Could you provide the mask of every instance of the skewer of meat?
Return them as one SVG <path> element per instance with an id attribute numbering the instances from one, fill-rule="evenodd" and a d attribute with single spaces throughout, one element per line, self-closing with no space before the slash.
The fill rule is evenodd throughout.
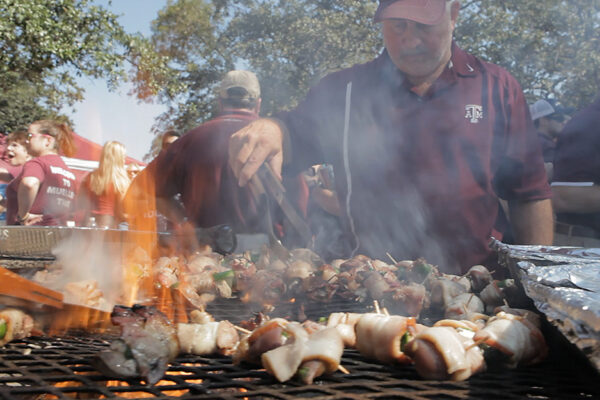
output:
<path id="1" fill-rule="evenodd" d="M 461 381 L 467 379 L 474 374 L 485 369 L 485 364 L 482 351 L 476 346 L 474 341 L 466 335 L 460 333 L 446 321 L 443 326 L 435 326 L 424 330 L 405 346 L 405 353 L 414 360 L 416 370 L 419 375 L 426 379 Z M 469 331 L 463 320 L 459 326 L 465 331 Z"/>
<path id="2" fill-rule="evenodd" d="M 344 344 L 336 328 L 326 328 L 310 334 L 305 346 L 302 362 L 297 372 L 302 382 L 306 384 L 312 384 L 315 378 L 324 374 L 330 374 L 336 371 L 340 367 L 340 363 L 344 348 Z"/>
<path id="3" fill-rule="evenodd" d="M 469 319 L 470 316 L 474 314 L 482 314 L 485 310 L 484 304 L 478 296 L 472 293 L 463 293 L 453 298 L 448 304 L 445 310 L 445 318 L 450 319 Z"/>
<path id="4" fill-rule="evenodd" d="M 129 307 L 116 305 L 111 314 L 111 320 L 114 325 L 118 325 L 121 329 L 121 337 L 111 343 L 109 349 L 99 353 L 92 363 L 95 367 L 106 375 L 117 378 L 144 378 L 147 383 L 151 385 L 157 382 L 165 373 L 168 363 L 174 360 L 179 352 L 179 344 L 175 327 L 171 323 L 166 316 L 153 307 L 136 305 Z"/>
<path id="5" fill-rule="evenodd" d="M 352 348 L 356 347 L 356 336 L 355 327 L 357 323 L 364 314 L 356 313 L 332 313 L 327 320 L 327 328 L 335 328 L 338 332 L 342 339 L 345 347 Z"/>
<path id="6" fill-rule="evenodd" d="M 437 309 L 446 309 L 451 300 L 457 296 L 466 293 L 465 287 L 457 282 L 443 278 L 433 279 L 431 283 L 430 294 L 430 306 Z"/>
<path id="7" fill-rule="evenodd" d="M 268 373 L 276 377 L 279 382 L 285 382 L 295 375 L 303 360 L 303 357 L 306 350 L 306 343 L 308 340 L 308 334 L 304 328 L 297 322 L 290 322 L 285 326 L 283 331 L 284 335 L 287 339 L 285 344 L 263 353 L 261 357 L 262 364 Z"/>
<path id="8" fill-rule="evenodd" d="M 225 320 L 218 322 L 214 321 L 208 313 L 203 313 L 196 310 L 191 315 L 193 323 L 177 323 L 177 335 L 180 346 L 180 352 L 198 355 L 220 354 L 227 355 L 232 354 L 239 341 L 239 336 L 233 324 Z"/>
<path id="9" fill-rule="evenodd" d="M 487 285 L 492 282 L 493 278 L 491 273 L 485 266 L 481 265 L 474 265 L 467 271 L 466 275 L 471 281 L 472 287 L 474 292 L 478 293 Z"/>
<path id="10" fill-rule="evenodd" d="M 403 351 L 404 344 L 408 342 L 422 330 L 426 327 L 416 323 L 415 319 L 411 317 L 393 316 L 388 316 L 380 314 L 367 313 L 362 316 L 356 325 L 356 347 L 360 353 L 369 358 L 373 358 L 385 363 L 398 363 L 407 364 L 411 362 L 410 358 Z"/>
<path id="11" fill-rule="evenodd" d="M 262 354 L 277 347 L 281 346 L 286 343 L 288 335 L 284 331 L 284 327 L 289 323 L 286 319 L 276 318 L 271 320 L 268 320 L 241 339 L 233 355 L 233 364 L 239 364 L 242 362 L 247 362 L 255 364 L 260 364 Z"/>
<path id="12" fill-rule="evenodd" d="M 5 344 L 14 340 L 22 339 L 30 336 L 33 329 L 34 323 L 32 317 L 20 310 L 12 308 L 7 308 L 0 311 L 0 346 L 4 346 Z"/>
<path id="13" fill-rule="evenodd" d="M 514 368 L 518 365 L 530 365 L 541 361 L 547 356 L 548 350 L 544 337 L 540 330 L 525 317 L 507 313 L 501 311 L 489 320 L 485 327 L 476 333 L 472 340 L 489 346 L 486 350 L 486 359 L 493 361 L 498 361 L 502 364 L 510 368 Z"/>

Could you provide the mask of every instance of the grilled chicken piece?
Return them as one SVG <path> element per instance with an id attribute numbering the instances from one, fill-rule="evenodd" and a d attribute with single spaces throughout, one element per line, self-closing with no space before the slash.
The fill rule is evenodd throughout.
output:
<path id="1" fill-rule="evenodd" d="M 355 328 L 356 324 L 362 316 L 364 314 L 354 313 L 331 313 L 327 321 L 327 328 L 335 328 L 338 332 L 342 339 L 345 347 L 354 348 L 356 344 L 356 337 Z"/>
<path id="2" fill-rule="evenodd" d="M 413 317 L 418 317 L 423 309 L 427 306 L 429 301 L 425 287 L 421 284 L 411 282 L 407 284 L 402 284 L 399 286 L 391 288 L 389 292 L 386 295 L 386 303 L 394 314 Z"/>
<path id="3" fill-rule="evenodd" d="M 301 364 L 297 372 L 302 382 L 306 384 L 312 384 L 315 378 L 324 374 L 330 374 L 336 371 L 339 367 L 344 348 L 344 344 L 340 335 L 336 328 L 326 328 L 310 334 L 306 343 Z"/>
<path id="4" fill-rule="evenodd" d="M 440 278 L 432 280 L 431 284 L 430 307 L 438 309 L 446 309 L 451 300 L 461 294 L 466 293 L 464 286 L 457 282 L 451 280 L 449 279 Z"/>
<path id="5" fill-rule="evenodd" d="M 435 326 L 424 330 L 405 346 L 405 353 L 413 359 L 418 374 L 425 379 L 461 381 L 467 379 L 472 375 L 485 369 L 485 364 L 482 351 L 475 344 L 473 340 L 460 334 L 451 326 Z"/>
<path id="6" fill-rule="evenodd" d="M 446 307 L 445 314 L 445 318 L 450 319 L 469 319 L 474 314 L 481 314 L 484 312 L 485 308 L 484 304 L 478 296 L 472 293 L 463 293 L 453 298 Z"/>
<path id="7" fill-rule="evenodd" d="M 472 286 L 474 292 L 479 293 L 486 286 L 492 282 L 493 278 L 491 273 L 485 266 L 481 265 L 474 265 L 467 271 L 466 276 L 471 280 Z"/>
<path id="8" fill-rule="evenodd" d="M 492 281 L 482 289 L 480 293 L 480 297 L 490 312 L 495 308 L 504 304 L 504 299 L 503 294 L 501 290 L 498 285 L 498 281 Z"/>
<path id="9" fill-rule="evenodd" d="M 410 358 L 402 350 L 403 344 L 413 337 L 425 327 L 416 323 L 414 318 L 398 316 L 388 316 L 380 314 L 367 313 L 363 315 L 356 325 L 356 348 L 366 357 L 378 360 L 385 363 L 398 363 L 407 364 L 411 362 Z"/>
<path id="10" fill-rule="evenodd" d="M 265 322 L 250 333 L 241 339 L 232 357 L 234 364 L 239 364 L 242 362 L 247 362 L 255 364 L 260 364 L 262 354 L 277 347 L 281 346 L 286 343 L 287 337 L 284 331 L 284 327 L 289 323 L 286 319 L 276 318 Z"/>
<path id="11" fill-rule="evenodd" d="M 195 323 L 181 323 L 177 324 L 177 334 L 180 345 L 180 352 L 197 355 L 207 355 L 219 353 L 219 354 L 228 355 L 232 354 L 239 341 L 239 336 L 233 325 L 228 321 L 222 321 L 218 322 L 212 321 L 213 322 Z"/>
<path id="12" fill-rule="evenodd" d="M 493 359 L 510 368 L 514 368 L 518 365 L 529 365 L 542 361 L 547 356 L 548 350 L 544 337 L 540 330 L 525 317 L 520 316 L 503 312 L 500 312 L 490 319 L 485 327 L 476 333 L 473 339 L 478 342 L 481 341 L 491 348 L 486 350 L 486 358 Z"/>
<path id="13" fill-rule="evenodd" d="M 32 317 L 18 309 L 11 308 L 7 308 L 0 311 L 0 346 L 4 346 L 5 344 L 14 340 L 22 339 L 30 336 L 33 329 L 34 323 Z"/>
<path id="14" fill-rule="evenodd" d="M 262 364 L 268 373 L 276 377 L 279 382 L 285 382 L 295 375 L 303 360 L 303 356 L 306 349 L 306 343 L 308 340 L 308 334 L 304 328 L 297 322 L 290 322 L 285 327 L 283 332 L 288 339 L 284 345 L 277 347 L 262 354 L 261 358 Z"/>

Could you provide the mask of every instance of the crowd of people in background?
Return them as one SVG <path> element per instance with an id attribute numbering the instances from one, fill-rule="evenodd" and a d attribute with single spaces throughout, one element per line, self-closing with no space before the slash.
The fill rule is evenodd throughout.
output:
<path id="1" fill-rule="evenodd" d="M 162 134 L 160 154 L 142 171 L 126 167 L 126 148 L 116 140 L 104 143 L 97 168 L 79 181 L 60 156 L 73 155 L 73 134 L 68 125 L 50 120 L 39 120 L 6 136 L 4 161 L 0 163 L 0 180 L 5 184 L 2 202 L 8 225 L 67 225 L 160 230 L 205 227 L 228 223 L 239 233 L 274 229 L 263 224 L 266 211 L 260 203 L 253 174 L 264 160 L 279 175 L 301 214 L 308 220 L 318 243 L 329 243 L 318 251 L 341 258 L 353 248 L 376 253 L 397 246 L 396 227 L 416 233 L 405 244 L 412 246 L 448 236 L 457 240 L 439 251 L 469 265 L 485 259 L 490 232 L 524 244 L 544 244 L 551 235 L 542 235 L 533 224 L 544 221 L 552 189 L 556 245 L 600 246 L 600 97 L 580 113 L 564 107 L 554 98 L 539 99 L 527 107 L 521 88 L 507 71 L 462 51 L 451 37 L 460 8 L 456 2 L 431 2 L 417 13 L 401 1 L 381 1 L 374 20 L 381 22 L 386 50 L 372 62 L 326 76 L 295 109 L 269 118 L 259 118 L 261 100 L 260 83 L 251 71 L 229 71 L 217 87 L 218 115 L 183 135 L 171 129 Z M 395 200 L 409 201 L 410 195 L 429 212 L 427 221 Z M 408 37 L 421 44 L 419 57 L 412 58 L 402 53 Z M 364 210 L 384 206 L 372 214 L 351 213 L 350 208 Z M 419 223 L 425 224 L 424 237 L 416 236 Z M 342 231 L 352 233 L 353 239 L 345 243 Z M 480 98 L 487 105 L 470 104 L 472 98 Z M 285 228 L 278 226 L 277 235 L 286 236 Z M 503 85 L 505 91 L 485 90 Z"/>
<path id="2" fill-rule="evenodd" d="M 194 225 L 206 227 L 224 222 L 233 226 L 240 232 L 264 229 L 250 191 L 238 187 L 228 166 L 227 149 L 229 135 L 259 117 L 260 105 L 260 87 L 253 73 L 246 71 L 231 71 L 222 81 L 218 97 L 220 111 L 216 119 L 190 131 L 176 148 L 168 149 L 182 136 L 172 128 L 162 133 L 160 155 L 144 169 L 136 164 L 126 165 L 126 149 L 120 142 L 108 141 L 102 148 L 98 168 L 78 180 L 60 158 L 73 153 L 72 133 L 68 125 L 50 120 L 35 121 L 26 129 L 17 130 L 5 136 L 3 159 L 0 163 L 0 207 L 7 225 L 63 225 L 114 228 L 125 227 L 130 223 L 136 228 L 166 230 L 191 217 Z M 551 98 L 538 99 L 528 107 L 538 135 L 548 179 L 552 185 L 555 216 L 555 245 L 600 246 L 600 203 L 597 191 L 600 149 L 600 136 L 596 133 L 600 124 L 600 98 L 578 114 Z M 332 165 L 320 163 L 302 172 L 298 181 L 286 182 L 286 187 L 296 198 L 296 204 L 304 217 L 308 220 L 323 254 L 340 255 L 349 250 L 340 237 L 342 211 L 335 189 Z M 145 209 L 145 216 L 131 215 Z M 130 198 L 128 211 L 125 203 L 126 195 Z"/>
<path id="3" fill-rule="evenodd" d="M 72 226 L 90 226 L 104 228 L 117 228 L 127 226 L 128 218 L 124 210 L 123 201 L 132 180 L 143 168 L 137 163 L 126 164 L 126 149 L 120 142 L 110 141 L 104 144 L 101 151 L 97 169 L 82 175 L 78 178 L 77 174 L 66 165 L 63 157 L 72 157 L 76 151 L 71 128 L 68 124 L 53 120 L 40 120 L 32 123 L 26 128 L 20 129 L 6 135 L 1 145 L 3 154 L 0 163 L 0 211 L 2 215 L 0 221 L 7 225 Z M 163 148 L 178 138 L 179 134 L 171 129 L 164 133 Z"/>

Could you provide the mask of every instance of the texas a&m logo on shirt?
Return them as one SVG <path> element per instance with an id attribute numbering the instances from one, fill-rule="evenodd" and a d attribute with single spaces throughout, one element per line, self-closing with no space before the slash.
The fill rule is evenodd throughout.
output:
<path id="1" fill-rule="evenodd" d="M 464 117 L 474 124 L 479 122 L 479 120 L 483 118 L 483 114 L 482 105 L 469 104 L 465 106 L 466 115 Z"/>

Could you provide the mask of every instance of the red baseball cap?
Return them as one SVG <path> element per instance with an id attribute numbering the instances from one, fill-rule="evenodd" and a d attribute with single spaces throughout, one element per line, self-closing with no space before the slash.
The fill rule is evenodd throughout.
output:
<path id="1" fill-rule="evenodd" d="M 379 5 L 374 17 L 374 22 L 380 22 L 385 19 L 408 19 L 420 23 L 430 25 L 434 25 L 440 22 L 445 13 L 446 3 L 447 0 L 380 0 Z"/>

